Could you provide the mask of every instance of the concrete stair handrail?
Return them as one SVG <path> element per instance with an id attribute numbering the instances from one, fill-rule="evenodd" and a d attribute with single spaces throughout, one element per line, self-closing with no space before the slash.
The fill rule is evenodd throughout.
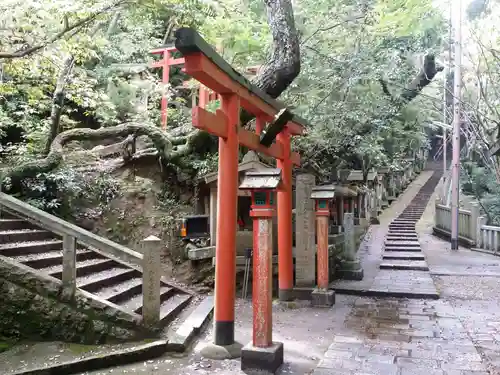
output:
<path id="1" fill-rule="evenodd" d="M 0 206 L 4 207 L 13 213 L 21 215 L 23 218 L 33 223 L 62 237 L 69 236 L 74 237 L 78 242 L 87 247 L 97 249 L 123 261 L 134 264 L 139 266 L 143 266 L 143 255 L 124 246 L 90 232 L 30 205 L 5 193 L 0 193 Z"/>

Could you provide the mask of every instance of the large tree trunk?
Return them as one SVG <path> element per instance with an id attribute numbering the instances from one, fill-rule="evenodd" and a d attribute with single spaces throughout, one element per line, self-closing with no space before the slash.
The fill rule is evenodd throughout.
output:
<path id="1" fill-rule="evenodd" d="M 405 88 L 400 98 L 402 104 L 407 104 L 416 97 L 417 97 L 424 88 L 431 83 L 436 74 L 444 69 L 444 67 L 436 64 L 434 55 L 430 54 L 424 57 L 424 62 L 422 67 L 419 73 L 412 81 L 407 88 Z"/>
<path id="2" fill-rule="evenodd" d="M 383 93 L 387 96 L 399 107 L 407 104 L 417 97 L 421 93 L 424 88 L 430 84 L 438 72 L 444 71 L 444 67 L 436 63 L 434 55 L 430 54 L 424 57 L 423 65 L 419 72 L 406 88 L 403 91 L 400 96 L 394 96 L 390 91 L 386 81 L 382 79 L 379 80 Z"/>
<path id="3" fill-rule="evenodd" d="M 300 51 L 298 34 L 295 25 L 292 5 L 291 0 L 265 0 L 268 22 L 273 38 L 273 49 L 269 59 L 263 66 L 254 80 L 253 83 L 273 98 L 277 98 L 280 94 L 288 88 L 291 83 L 298 75 L 300 71 Z"/>
<path id="4" fill-rule="evenodd" d="M 300 72 L 300 44 L 297 30 L 296 30 L 291 0 L 264 0 L 267 12 L 267 20 L 272 36 L 273 42 L 272 51 L 267 61 L 265 62 L 252 82 L 255 85 L 274 99 L 278 98 L 290 85 Z M 254 118 L 254 115 L 242 109 L 240 117 L 240 123 L 244 125 Z"/>
<path id="5" fill-rule="evenodd" d="M 60 120 L 63 109 L 64 103 L 65 90 L 74 66 L 75 59 L 74 55 L 70 55 L 65 58 L 62 69 L 58 77 L 53 95 L 53 102 L 51 112 L 51 123 L 50 132 L 46 142 L 45 151 L 46 156 L 50 151 L 51 144 L 60 131 Z"/>

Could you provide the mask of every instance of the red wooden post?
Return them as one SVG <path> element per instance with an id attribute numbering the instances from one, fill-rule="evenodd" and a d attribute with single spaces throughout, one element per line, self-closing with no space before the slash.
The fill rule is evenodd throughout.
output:
<path id="1" fill-rule="evenodd" d="M 256 192 L 252 192 L 252 200 L 251 215 L 253 219 L 253 297 L 253 345 L 257 347 L 269 347 L 272 343 L 272 246 L 272 218 L 275 213 L 274 206 L 269 202 L 271 198 L 269 192 L 263 192 L 267 202 L 261 205 L 260 202 L 256 202 Z"/>
<path id="2" fill-rule="evenodd" d="M 328 269 L 329 271 L 328 246 L 328 226 L 329 220 L 328 202 L 325 198 L 316 202 L 317 239 L 317 285 L 319 289 L 328 289 L 329 284 Z"/>
<path id="3" fill-rule="evenodd" d="M 272 340 L 272 279 L 273 225 L 272 219 L 275 213 L 273 194 L 280 184 L 280 177 L 281 171 L 277 169 L 247 172 L 239 189 L 247 189 L 252 191 L 252 198 L 251 215 L 253 219 L 253 288 L 252 295 L 253 317 L 253 341 L 242 349 L 241 370 L 253 369 L 266 370 L 272 374 L 283 364 L 283 344 Z"/>
<path id="4" fill-rule="evenodd" d="M 290 135 L 286 130 L 277 135 L 277 141 L 282 147 L 284 156 L 282 160 L 277 160 L 277 167 L 282 170 L 282 178 L 283 184 L 277 195 L 278 211 L 278 266 L 279 288 L 279 300 L 286 301 L 293 299 L 293 264 L 292 241 L 292 169 L 292 164 L 290 160 L 291 147 L 290 143 L 291 139 Z"/>
<path id="5" fill-rule="evenodd" d="M 238 173 L 238 150 L 239 102 L 238 96 L 234 94 L 223 94 L 222 99 L 222 111 L 225 115 L 227 120 L 226 127 L 226 137 L 219 138 L 218 189 L 218 205 L 216 255 L 215 290 L 215 307 L 214 314 L 215 318 L 214 341 L 215 345 L 230 345 L 234 343 L 234 308 L 236 277 L 236 254 L 235 250 L 236 244 Z"/>
<path id="6" fill-rule="evenodd" d="M 257 117 L 256 120 L 256 129 L 255 133 L 258 135 L 260 135 L 265 126 L 265 120 L 261 117 Z"/>
<path id="7" fill-rule="evenodd" d="M 329 290 L 329 261 L 328 238 L 329 217 L 330 213 L 329 208 L 329 201 L 335 197 L 335 185 L 327 185 L 313 188 L 311 198 L 316 200 L 316 215 L 317 229 L 316 233 L 317 239 L 317 287 L 312 294 L 312 305 L 318 307 L 329 307 L 333 305 L 335 301 L 335 295 L 333 290 Z"/>
<path id="8" fill-rule="evenodd" d="M 178 65 L 184 63 L 184 58 L 176 58 L 178 59 L 171 58 L 170 54 L 176 50 L 175 47 L 164 47 L 166 48 L 161 48 L 151 51 L 152 54 L 158 54 L 162 56 L 162 59 L 153 63 L 152 66 L 154 68 L 162 68 L 162 82 L 165 86 L 165 91 L 169 82 L 169 74 L 170 66 Z M 161 119 L 162 129 L 166 129 L 167 120 L 168 114 L 168 100 L 166 92 L 162 93 L 161 106 Z"/>

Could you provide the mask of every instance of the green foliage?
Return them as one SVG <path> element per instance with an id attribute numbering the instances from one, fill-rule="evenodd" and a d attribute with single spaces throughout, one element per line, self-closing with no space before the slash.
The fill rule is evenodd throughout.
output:
<path id="1" fill-rule="evenodd" d="M 493 225 L 500 225 L 500 185 L 494 173 L 488 168 L 473 162 L 462 162 L 461 186 L 461 190 L 466 194 L 474 196 L 480 202 L 483 213 L 487 216 L 488 224 Z"/>
<path id="2" fill-rule="evenodd" d="M 94 211 L 101 211 L 107 207 L 111 201 L 119 194 L 120 188 L 117 181 L 113 178 L 106 174 L 97 176 L 75 171 L 74 168 L 65 168 L 49 173 L 40 174 L 35 179 L 26 179 L 23 183 L 22 195 L 28 203 L 43 210 L 61 217 L 75 217 L 81 215 L 79 211 L 83 206 L 90 205 L 94 207 Z"/>

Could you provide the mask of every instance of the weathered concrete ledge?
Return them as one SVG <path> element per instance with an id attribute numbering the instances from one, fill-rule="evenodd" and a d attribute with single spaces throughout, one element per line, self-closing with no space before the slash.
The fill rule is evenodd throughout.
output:
<path id="1" fill-rule="evenodd" d="M 136 340 L 155 336 L 155 332 L 147 329 L 142 325 L 142 319 L 139 315 L 125 311 L 118 306 L 78 289 L 72 299 L 64 299 L 62 284 L 60 280 L 36 271 L 22 264 L 17 263 L 0 255 L 0 294 L 5 306 L 0 323 L 0 331 L 5 337 L 50 339 L 91 344 L 106 342 L 107 338 L 120 341 L 131 340 Z"/>
<path id="2" fill-rule="evenodd" d="M 435 236 L 450 242 L 451 238 L 451 233 L 448 231 L 444 229 L 436 227 L 433 227 L 433 233 Z M 458 240 L 459 244 L 465 247 L 470 248 L 475 246 L 475 242 L 474 241 L 464 237 L 460 236 L 459 235 Z"/>
<path id="3" fill-rule="evenodd" d="M 144 361 L 159 357 L 166 353 L 168 348 L 168 342 L 164 340 L 159 340 L 154 342 L 141 345 L 133 348 L 129 348 L 119 351 L 89 357 L 77 360 L 32 369 L 22 370 L 13 373 L 10 375 L 66 375 L 83 373 L 96 370 L 138 362 Z"/>
<path id="4" fill-rule="evenodd" d="M 208 322 L 212 315 L 214 307 L 214 296 L 207 296 L 195 309 L 181 325 L 170 339 L 168 345 L 168 351 L 184 352 L 192 342 L 194 338 L 203 328 Z"/>

